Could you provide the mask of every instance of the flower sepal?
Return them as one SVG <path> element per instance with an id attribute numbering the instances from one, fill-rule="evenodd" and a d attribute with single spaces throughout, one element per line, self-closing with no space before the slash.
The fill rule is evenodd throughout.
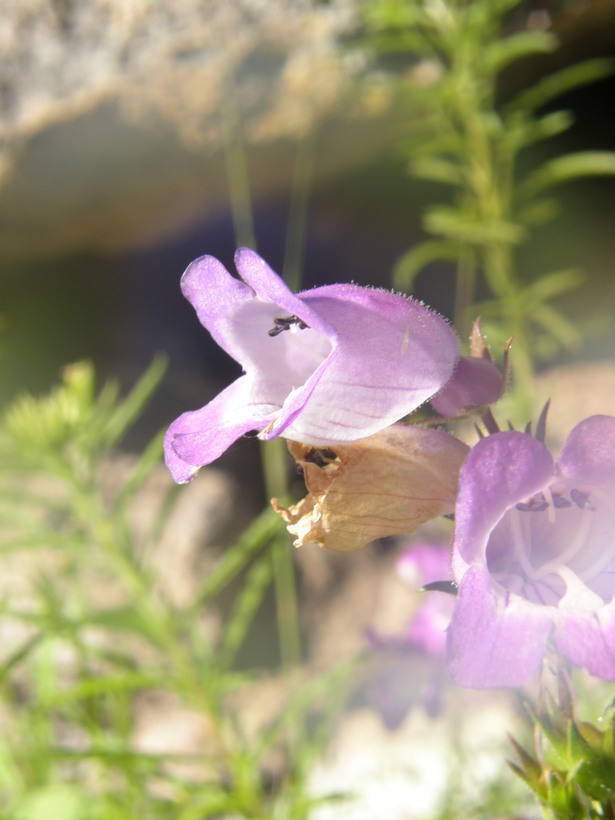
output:
<path id="1" fill-rule="evenodd" d="M 545 687 L 535 709 L 527 708 L 528 718 L 534 730 L 535 745 L 534 754 L 528 752 L 511 737 L 518 761 L 509 763 L 510 767 L 530 787 L 550 816 L 563 819 L 574 817 L 611 817 L 615 811 L 615 768 L 614 731 L 615 708 L 612 702 L 600 719 L 600 726 L 579 719 L 572 683 L 565 670 L 558 664 L 555 696 Z"/>

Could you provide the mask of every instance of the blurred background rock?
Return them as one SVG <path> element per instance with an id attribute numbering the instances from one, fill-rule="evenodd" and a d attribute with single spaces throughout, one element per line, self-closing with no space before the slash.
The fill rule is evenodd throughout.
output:
<path id="1" fill-rule="evenodd" d="M 101 378 L 117 374 L 127 386 L 145 367 L 156 351 L 167 350 L 171 363 L 167 377 L 133 444 L 138 447 L 158 428 L 186 408 L 201 406 L 234 376 L 233 363 L 211 343 L 179 291 L 179 276 L 192 258 L 207 252 L 218 256 L 231 268 L 238 226 L 231 205 L 231 191 L 250 192 L 254 218 L 242 227 L 255 236 L 258 250 L 279 271 L 283 264 L 293 183 L 304 162 L 307 210 L 304 279 L 306 286 L 342 279 L 388 286 L 394 260 L 420 235 L 420 208 L 431 189 L 408 179 L 397 145 L 405 123 L 390 103 L 383 67 L 364 49 L 358 0 L 3 0 L 0 24 L 0 404 L 20 390 L 43 390 L 56 380 L 61 365 L 87 356 L 94 360 Z M 543 254 L 550 267 L 583 265 L 592 286 L 570 302 L 575 311 L 595 314 L 595 302 L 615 304 L 615 288 L 611 274 L 615 231 L 612 178 L 565 186 L 561 217 L 540 233 L 527 252 Z M 615 4 L 610 0 L 547 0 L 525 3 L 516 10 L 510 25 L 552 27 L 563 43 L 557 53 L 526 62 L 502 78 L 503 98 L 561 65 L 615 52 Z M 577 148 L 613 149 L 612 80 L 583 89 L 556 104 L 573 110 L 578 124 L 561 138 Z M 453 274 L 438 267 L 419 277 L 415 294 L 450 316 Z M 605 357 L 615 352 L 607 309 L 601 329 L 578 356 Z"/>

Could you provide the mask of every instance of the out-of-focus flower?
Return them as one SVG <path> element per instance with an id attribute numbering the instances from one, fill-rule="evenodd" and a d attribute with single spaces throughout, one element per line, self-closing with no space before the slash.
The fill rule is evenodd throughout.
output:
<path id="1" fill-rule="evenodd" d="M 455 596 L 441 591 L 428 590 L 424 592 L 424 601 L 407 625 L 403 638 L 404 646 L 415 648 L 434 658 L 444 659 L 446 652 L 446 633 L 455 604 Z M 397 563 L 397 572 L 410 589 L 418 589 L 439 582 L 453 581 L 451 566 L 450 548 L 427 542 L 414 545 L 403 552 Z"/>
<path id="2" fill-rule="evenodd" d="M 465 410 L 486 407 L 494 403 L 503 395 L 508 379 L 508 357 L 512 338 L 507 344 L 504 351 L 503 367 L 501 372 L 493 362 L 480 325 L 480 318 L 474 323 L 470 339 L 471 347 L 470 356 L 460 356 L 458 360 L 452 377 L 431 400 L 431 404 L 440 415 L 446 418 L 454 418 Z"/>
<path id="3" fill-rule="evenodd" d="M 288 447 L 303 471 L 308 493 L 306 497 L 288 509 L 282 508 L 274 498 L 272 504 L 288 523 L 288 529 L 295 537 L 296 547 L 311 542 L 336 551 L 353 551 L 378 538 L 412 532 L 425 522 L 454 509 L 459 469 L 470 448 L 444 431 L 400 425 L 394 425 L 365 439 L 348 444 L 318 449 L 298 442 L 289 442 Z"/>
<path id="4" fill-rule="evenodd" d="M 295 295 L 255 252 L 244 247 L 236 252 L 235 263 L 244 281 L 234 278 L 217 259 L 205 255 L 191 264 L 182 277 L 182 291 L 195 308 L 200 322 L 208 329 L 217 343 L 243 366 L 245 373 L 202 409 L 182 414 L 170 427 L 165 438 L 165 461 L 177 482 L 189 481 L 200 467 L 218 458 L 233 442 L 248 431 L 257 430 L 263 440 L 282 436 L 317 447 L 362 439 L 394 423 L 420 406 L 449 380 L 458 357 L 458 344 L 455 334 L 444 319 L 421 304 L 394 293 L 347 284 L 328 285 Z"/>
<path id="5" fill-rule="evenodd" d="M 599 678 L 615 680 L 615 417 L 593 416 L 578 424 L 571 433 L 556 464 L 545 446 L 531 435 L 513 431 L 497 433 L 480 441 L 467 457 L 460 474 L 453 562 L 454 579 L 459 583 L 459 597 L 448 633 L 449 669 L 456 683 L 477 688 L 517 686 L 528 680 L 538 668 L 550 639 L 573 664 L 584 668 Z"/>
<path id="6" fill-rule="evenodd" d="M 430 716 L 436 717 L 441 709 L 441 693 L 447 679 L 444 660 L 446 653 L 446 632 L 455 604 L 455 596 L 436 591 L 421 592 L 421 602 L 401 633 L 384 637 L 372 629 L 366 630 L 366 637 L 375 661 L 368 687 L 368 698 L 380 714 L 386 726 L 393 729 L 400 725 L 409 710 L 420 703 Z M 450 551 L 441 545 L 426 542 L 414 545 L 404 550 L 397 563 L 397 573 L 413 592 L 433 582 L 452 580 L 450 564 Z"/>

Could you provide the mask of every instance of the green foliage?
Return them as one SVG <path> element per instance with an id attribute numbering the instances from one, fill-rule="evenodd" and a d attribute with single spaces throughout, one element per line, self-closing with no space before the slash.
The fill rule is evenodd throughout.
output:
<path id="1" fill-rule="evenodd" d="M 570 682 L 561 670 L 558 681 L 558 695 L 555 699 L 547 690 L 536 710 L 528 710 L 534 728 L 535 754 L 530 754 L 515 740 L 511 739 L 518 761 L 508 765 L 530 788 L 541 802 L 546 816 L 555 820 L 585 820 L 591 818 L 611 818 L 615 816 L 615 752 L 613 740 L 615 729 L 615 710 L 612 703 L 605 712 L 598 726 L 579 719 Z"/>
<path id="2" fill-rule="evenodd" d="M 553 301 L 582 282 L 580 273 L 524 271 L 523 277 L 516 269 L 515 253 L 530 238 L 533 227 L 553 218 L 558 206 L 543 195 L 555 186 L 588 176 L 615 174 L 615 154 L 606 152 L 581 152 L 555 157 L 538 167 L 522 170 L 521 156 L 530 146 L 563 133 L 573 122 L 568 111 L 541 113 L 542 108 L 564 93 L 606 77 L 614 70 L 613 60 L 593 59 L 555 72 L 518 93 L 513 100 L 499 102 L 496 93 L 501 73 L 527 58 L 555 51 L 559 42 L 549 31 L 509 30 L 507 15 L 521 0 L 472 0 L 371 0 L 363 5 L 371 46 L 384 55 L 403 54 L 415 64 L 412 70 L 390 77 L 397 103 L 408 111 L 408 136 L 403 146 L 411 175 L 446 188 L 446 202 L 425 208 L 423 226 L 430 237 L 400 258 L 393 275 L 396 287 L 410 289 L 418 273 L 434 261 L 457 262 L 456 326 L 464 337 L 477 313 L 484 313 L 484 329 L 497 345 L 515 334 L 514 364 L 517 381 L 528 391 L 534 362 L 553 357 L 562 348 L 572 349 L 579 341 L 578 334 Z M 477 283 L 482 280 L 491 295 L 483 304 L 476 304 Z"/>
<path id="3" fill-rule="evenodd" d="M 313 802 L 305 790 L 307 767 L 323 747 L 349 686 L 354 664 L 341 665 L 316 678 L 296 668 L 273 717 L 259 736 L 250 736 L 236 706 L 237 698 L 250 699 L 260 676 L 239 671 L 235 663 L 274 577 L 277 550 L 290 548 L 284 524 L 272 510 L 265 510 L 215 563 L 192 598 L 177 606 L 163 593 L 150 560 L 177 497 L 177 488 L 161 466 L 162 436 L 158 434 L 122 476 L 114 478 L 112 491 L 103 477 L 113 450 L 142 412 L 164 374 L 165 362 L 158 358 L 124 398 L 116 384 L 106 384 L 97 393 L 94 366 L 84 362 L 65 369 L 63 382 L 44 397 L 21 396 L 0 421 L 0 551 L 5 561 L 16 561 L 22 579 L 18 595 L 7 589 L 0 603 L 0 624 L 7 635 L 0 658 L 0 700 L 4 730 L 0 739 L 0 815 L 25 820 L 54 817 L 84 820 L 169 817 L 192 820 L 213 816 L 307 818 Z M 142 752 L 134 739 L 139 706 L 149 697 L 169 698 L 207 728 L 200 750 L 178 754 Z M 168 482 L 164 499 L 137 532 L 132 520 L 139 493 L 159 470 Z M 205 615 L 218 611 L 221 594 L 229 611 L 219 636 L 212 637 Z"/>

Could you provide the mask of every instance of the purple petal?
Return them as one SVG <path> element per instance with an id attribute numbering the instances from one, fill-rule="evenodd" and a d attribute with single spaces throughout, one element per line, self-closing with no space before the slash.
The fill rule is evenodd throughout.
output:
<path id="1" fill-rule="evenodd" d="M 214 339 L 229 355 L 234 356 L 232 340 L 229 336 L 233 315 L 254 298 L 252 289 L 229 273 L 219 260 L 214 257 L 206 255 L 195 260 L 188 267 L 181 278 L 181 289 L 184 296 L 193 306 L 202 325 L 208 329 Z"/>
<path id="2" fill-rule="evenodd" d="M 540 665 L 552 627 L 550 608 L 533 606 L 516 596 L 502 597 L 492 587 L 487 569 L 482 567 L 470 567 L 461 581 L 457 605 L 447 635 L 448 667 L 452 678 L 459 685 L 475 688 L 517 687 L 530 679 Z"/>
<path id="3" fill-rule="evenodd" d="M 447 637 L 447 630 L 455 603 L 454 597 L 443 592 L 425 592 L 426 599 L 419 608 L 407 626 L 405 641 L 406 647 L 419 649 L 434 658 L 444 658 L 446 653 Z"/>
<path id="4" fill-rule="evenodd" d="M 340 443 L 366 437 L 392 424 L 421 405 L 450 378 L 458 355 L 458 343 L 454 332 L 442 318 L 418 303 L 389 292 L 365 289 L 354 285 L 330 285 L 300 294 L 300 298 L 334 329 L 338 342 L 335 354 L 330 356 L 305 409 L 286 428 L 284 411 L 278 422 L 286 437 L 317 445 Z"/>
<path id="5" fill-rule="evenodd" d="M 221 455 L 237 438 L 261 425 L 266 418 L 274 413 L 276 408 L 251 401 L 249 377 L 242 376 L 219 394 L 207 405 L 199 410 L 185 413 L 173 422 L 166 433 L 164 445 L 166 463 L 176 483 L 186 483 L 192 479 L 200 467 L 210 463 Z"/>
<path id="6" fill-rule="evenodd" d="M 602 484 L 615 485 L 615 418 L 604 415 L 595 415 L 580 422 L 572 431 L 558 459 L 558 466 L 564 475 L 574 480 L 591 484 Z"/>
<path id="7" fill-rule="evenodd" d="M 301 298 L 301 294 L 296 295 L 287 286 L 282 278 L 253 250 L 244 247 L 238 249 L 235 254 L 235 264 L 240 275 L 260 299 L 275 305 L 279 313 L 299 316 L 309 327 L 328 335 L 333 335 L 334 331 L 329 324 Z"/>
<path id="8" fill-rule="evenodd" d="M 556 641 L 559 649 L 576 666 L 585 668 L 594 676 L 607 680 L 615 680 L 615 603 L 602 608 L 595 612 L 560 611 Z"/>
<path id="9" fill-rule="evenodd" d="M 442 416 L 448 418 L 453 418 L 465 409 L 480 407 L 494 403 L 501 396 L 504 386 L 504 377 L 495 365 L 487 359 L 475 357 L 460 357 L 452 377 L 442 389 L 430 401 L 435 410 Z"/>
<path id="10" fill-rule="evenodd" d="M 460 473 L 458 497 L 455 514 L 455 550 L 466 563 L 485 561 L 485 550 L 490 533 L 506 511 L 520 501 L 532 495 L 549 484 L 554 468 L 552 457 L 546 447 L 530 435 L 513 431 L 494 434 L 480 441 L 470 452 L 463 465 Z"/>
<path id="11" fill-rule="evenodd" d="M 264 290 L 258 294 L 247 284 L 232 276 L 218 260 L 210 256 L 204 256 L 196 260 L 186 269 L 181 281 L 182 292 L 195 308 L 199 320 L 221 347 L 240 364 L 246 372 L 265 373 L 269 370 L 273 376 L 284 382 L 301 374 L 301 383 L 305 373 L 311 373 L 331 349 L 335 333 L 322 319 L 299 300 L 259 256 L 242 248 L 237 254 L 242 263 L 242 272 L 257 266 L 255 261 L 251 267 L 245 264 L 254 257 L 262 263 L 258 267 L 259 276 L 251 275 L 250 280 Z M 295 347 L 288 345 L 292 335 L 286 332 L 274 340 L 267 334 L 274 324 L 274 319 L 285 314 L 299 316 L 312 330 L 304 335 L 303 360 Z M 318 356 L 309 355 L 308 338 L 318 350 Z M 314 337 L 328 337 L 318 345 L 314 343 Z M 267 297 L 271 292 L 280 300 L 276 303 Z M 289 389 L 286 383 L 282 392 L 285 396 Z"/>

